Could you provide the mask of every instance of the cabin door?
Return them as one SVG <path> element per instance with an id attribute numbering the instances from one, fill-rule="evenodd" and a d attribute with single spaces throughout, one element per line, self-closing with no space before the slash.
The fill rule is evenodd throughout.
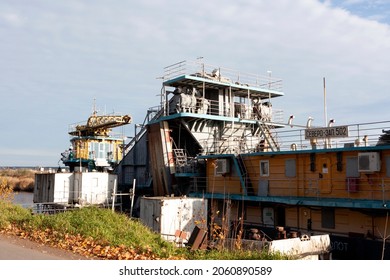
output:
<path id="1" fill-rule="evenodd" d="M 330 157 L 322 156 L 319 161 L 319 166 L 318 170 L 319 174 L 318 180 L 319 184 L 318 183 L 320 193 L 330 193 L 332 188 L 331 189 L 332 184 L 331 179 L 331 162 Z"/>

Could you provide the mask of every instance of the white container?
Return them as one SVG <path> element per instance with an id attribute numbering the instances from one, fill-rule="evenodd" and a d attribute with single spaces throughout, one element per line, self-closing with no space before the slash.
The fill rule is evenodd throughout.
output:
<path id="1" fill-rule="evenodd" d="M 106 204 L 111 203 L 113 191 L 117 183 L 117 175 L 103 172 L 75 172 L 71 173 L 38 173 L 35 175 L 34 198 L 34 203 L 55 203 L 67 205 L 68 204 L 78 204 L 83 205 Z"/>
<path id="2" fill-rule="evenodd" d="M 196 225 L 200 227 L 206 227 L 207 219 L 207 200 L 200 198 L 176 197 L 142 197 L 140 201 L 140 219 L 144 225 L 148 226 L 152 230 L 158 233 L 160 233 L 163 238 L 169 241 L 173 241 L 177 240 L 177 232 L 185 233 L 186 239 L 187 241 Z M 182 233 L 181 236 L 185 236 Z"/>
<path id="3" fill-rule="evenodd" d="M 72 194 L 73 186 L 72 173 L 59 173 L 46 172 L 35 174 L 35 179 L 34 192 L 33 203 L 51 203 L 68 204 Z"/>
<path id="4" fill-rule="evenodd" d="M 104 172 L 89 172 L 87 173 L 74 173 L 74 195 L 73 200 L 82 205 L 88 205 L 107 204 L 111 203 L 113 191 L 116 186 L 117 182 L 117 175 Z"/>

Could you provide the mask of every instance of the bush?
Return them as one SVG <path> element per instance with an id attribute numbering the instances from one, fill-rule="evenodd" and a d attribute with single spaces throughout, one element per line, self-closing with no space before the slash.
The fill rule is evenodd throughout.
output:
<path id="1" fill-rule="evenodd" d="M 3 192 L 6 188 L 7 190 L 11 189 L 13 191 L 27 191 L 32 192 L 34 188 L 35 179 L 35 175 L 36 171 L 29 169 L 1 169 L 0 174 L 1 183 L 3 186 Z M 0 191 L 1 193 L 1 188 Z"/>
<path id="2" fill-rule="evenodd" d="M 10 200 L 12 197 L 13 192 L 13 188 L 8 182 L 5 178 L 0 178 L 0 200 Z"/>
<path id="3" fill-rule="evenodd" d="M 23 224 L 30 221 L 33 217 L 30 210 L 24 208 L 18 205 L 13 205 L 9 202 L 0 200 L 0 230 L 5 228 L 13 224 Z"/>

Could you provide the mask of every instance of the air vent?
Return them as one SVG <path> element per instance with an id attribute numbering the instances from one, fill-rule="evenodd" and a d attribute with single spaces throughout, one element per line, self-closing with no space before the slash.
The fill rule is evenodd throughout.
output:
<path id="1" fill-rule="evenodd" d="M 216 174 L 225 174 L 230 172 L 230 167 L 228 159 L 218 159 L 216 162 Z"/>
<path id="2" fill-rule="evenodd" d="M 378 152 L 368 152 L 366 153 L 359 153 L 358 156 L 358 171 L 361 172 L 373 172 L 380 171 L 380 157 Z"/>

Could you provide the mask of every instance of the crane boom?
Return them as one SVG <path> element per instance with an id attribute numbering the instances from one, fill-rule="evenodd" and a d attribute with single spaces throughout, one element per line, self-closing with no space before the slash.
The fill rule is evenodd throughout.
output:
<path id="1" fill-rule="evenodd" d="M 77 125 L 73 131 L 69 132 L 70 135 L 81 136 L 95 136 L 99 135 L 103 136 L 107 136 L 112 127 L 113 128 L 131 123 L 132 118 L 128 115 L 98 115 L 94 114 L 90 116 L 86 124 L 84 125 Z"/>

